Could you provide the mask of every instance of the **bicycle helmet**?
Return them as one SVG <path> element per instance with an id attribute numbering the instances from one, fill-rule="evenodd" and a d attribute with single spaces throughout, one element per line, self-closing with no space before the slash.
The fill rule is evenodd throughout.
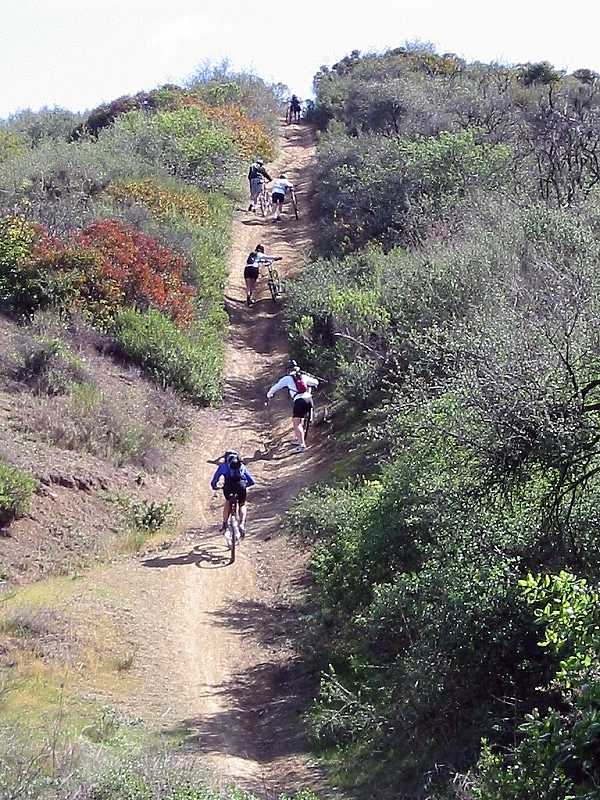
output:
<path id="1" fill-rule="evenodd" d="M 257 158 L 255 161 L 256 164 L 260 166 L 261 166 L 265 163 L 264 162 L 262 158 Z"/>
<path id="2" fill-rule="evenodd" d="M 241 459 L 239 453 L 234 451 L 228 453 L 226 457 L 226 462 L 229 467 L 233 469 L 239 469 L 241 466 Z"/>
<path id="3" fill-rule="evenodd" d="M 257 246 L 256 244 L 255 252 L 259 252 L 264 253 L 265 251 L 264 247 L 262 244 L 258 244 Z"/>
<path id="4" fill-rule="evenodd" d="M 280 178 L 283 179 L 287 179 L 287 175 L 283 173 L 281 175 L 280 173 Z"/>
<path id="5" fill-rule="evenodd" d="M 295 360 L 291 360 L 288 364 L 288 369 L 290 374 L 292 374 L 300 371 L 300 370 L 299 366 Z"/>

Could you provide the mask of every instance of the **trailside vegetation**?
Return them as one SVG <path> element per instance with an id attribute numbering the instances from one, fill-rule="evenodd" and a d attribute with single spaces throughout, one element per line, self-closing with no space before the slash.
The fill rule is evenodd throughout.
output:
<path id="1" fill-rule="evenodd" d="M 321 129 L 316 187 L 321 234 L 317 257 L 291 287 L 286 314 L 293 355 L 336 380 L 340 397 L 363 414 L 355 435 L 370 448 L 369 470 L 301 494 L 288 517 L 293 532 L 311 547 L 315 605 L 311 649 L 323 677 L 309 720 L 315 743 L 339 764 L 339 779 L 364 796 L 477 800 L 600 798 L 599 650 L 600 476 L 600 195 L 597 150 L 600 140 L 600 77 L 586 69 L 563 75 L 546 62 L 514 66 L 474 63 L 415 44 L 380 54 L 353 54 L 316 74 L 314 118 Z"/>
<path id="2" fill-rule="evenodd" d="M 229 74 L 226 69 L 203 70 L 184 88 L 171 85 L 115 101 L 90 113 L 84 120 L 59 109 L 20 113 L 0 124 L 0 310 L 18 319 L 30 319 L 47 308 L 67 317 L 76 316 L 114 340 L 113 353 L 144 368 L 162 387 L 172 387 L 197 405 L 215 402 L 220 397 L 223 360 L 225 263 L 232 204 L 246 160 L 259 154 L 266 159 L 273 157 L 273 122 L 282 87 L 271 87 L 253 76 Z"/>

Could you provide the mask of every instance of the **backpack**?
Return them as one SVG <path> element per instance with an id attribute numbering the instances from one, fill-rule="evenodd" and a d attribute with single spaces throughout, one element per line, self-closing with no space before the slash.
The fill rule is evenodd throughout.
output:
<path id="1" fill-rule="evenodd" d="M 228 468 L 228 473 L 227 480 L 230 481 L 238 481 L 242 479 L 242 468 L 243 462 L 238 452 L 233 450 L 226 452 L 224 458 Z M 240 467 L 235 469 L 229 465 L 229 460 L 232 456 L 236 457 L 240 463 Z"/>
<path id="2" fill-rule="evenodd" d="M 262 171 L 257 164 L 253 163 L 250 167 L 248 177 L 250 180 L 254 179 L 258 177 L 262 177 Z"/>
<path id="3" fill-rule="evenodd" d="M 298 394 L 302 394 L 307 391 L 308 387 L 302 376 L 300 372 L 292 374 L 292 376 L 296 390 Z"/>

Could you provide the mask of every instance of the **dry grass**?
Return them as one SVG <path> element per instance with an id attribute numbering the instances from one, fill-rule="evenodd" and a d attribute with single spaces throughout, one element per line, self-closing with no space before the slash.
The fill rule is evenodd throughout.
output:
<path id="1" fill-rule="evenodd" d="M 99 592 L 95 597 L 88 593 L 85 597 L 77 592 L 83 588 L 79 581 L 54 577 L 6 594 L 0 604 L 0 650 L 6 669 L 6 680 L 2 700 L 3 720 L 27 721 L 27 726 L 36 724 L 50 714 L 62 713 L 75 726 L 90 716 L 89 704 L 80 700 L 82 692 L 117 694 L 129 688 L 123 681 L 135 663 L 135 649 L 122 635 L 108 599 Z"/>

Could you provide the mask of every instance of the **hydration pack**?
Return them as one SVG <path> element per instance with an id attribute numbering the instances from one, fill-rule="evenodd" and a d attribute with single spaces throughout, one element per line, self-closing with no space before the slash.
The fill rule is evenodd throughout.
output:
<path id="1" fill-rule="evenodd" d="M 308 387 L 302 376 L 300 372 L 292 374 L 292 375 L 297 393 L 302 394 L 307 391 Z"/>
<path id="2" fill-rule="evenodd" d="M 242 479 L 242 467 L 243 463 L 241 457 L 238 452 L 233 450 L 225 452 L 225 462 L 227 465 L 229 473 L 228 480 L 233 481 L 238 481 Z M 239 467 L 233 468 L 229 462 L 236 459 L 239 463 Z"/>

